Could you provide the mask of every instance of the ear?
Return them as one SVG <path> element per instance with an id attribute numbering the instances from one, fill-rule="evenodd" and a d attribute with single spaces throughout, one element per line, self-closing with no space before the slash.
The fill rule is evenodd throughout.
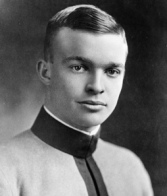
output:
<path id="1" fill-rule="evenodd" d="M 45 85 L 49 85 L 51 81 L 51 63 L 49 62 L 43 61 L 45 60 L 42 60 L 38 61 L 38 62 L 36 67 L 38 75 L 40 79 Z"/>

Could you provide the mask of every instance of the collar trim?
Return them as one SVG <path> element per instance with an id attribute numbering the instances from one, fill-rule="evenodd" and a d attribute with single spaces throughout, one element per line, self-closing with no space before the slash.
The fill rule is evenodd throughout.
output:
<path id="1" fill-rule="evenodd" d="M 44 105 L 44 108 L 46 112 L 56 120 L 68 127 L 69 127 L 75 130 L 83 133 L 89 135 L 94 135 L 99 131 L 100 127 L 100 125 L 96 126 L 95 129 L 90 132 L 87 132 L 83 130 L 78 129 L 70 125 L 62 120 L 56 116 Z"/>
<path id="2" fill-rule="evenodd" d="M 66 126 L 60 122 L 56 120 L 46 112 L 44 108 L 42 107 L 39 114 L 36 119 L 34 124 L 32 127 L 32 132 L 43 141 L 49 145 L 57 149 L 74 156 L 80 158 L 84 158 L 88 157 L 95 151 L 98 139 L 100 135 L 100 131 L 99 131 L 94 135 L 88 135 L 84 133 L 77 131 L 73 131 L 75 130 L 71 128 Z"/>

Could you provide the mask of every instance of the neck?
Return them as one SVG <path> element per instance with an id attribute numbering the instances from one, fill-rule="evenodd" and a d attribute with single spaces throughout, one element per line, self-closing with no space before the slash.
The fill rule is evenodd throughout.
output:
<path id="1" fill-rule="evenodd" d="M 75 131 L 69 127 L 64 125 L 60 122 L 56 120 L 46 112 L 44 108 L 42 107 L 31 129 L 34 134 L 41 140 L 52 147 L 69 154 L 79 158 L 86 158 L 90 156 L 95 150 L 97 145 L 98 139 L 100 136 L 100 131 L 93 135 L 86 134 L 79 131 Z"/>
<path id="2" fill-rule="evenodd" d="M 100 128 L 100 125 L 94 126 L 90 128 L 79 128 L 75 126 L 71 125 L 68 123 L 67 123 L 63 120 L 51 112 L 50 109 L 49 110 L 47 106 L 44 106 L 45 111 L 51 116 L 55 119 L 60 122 L 66 126 L 78 131 L 82 132 L 89 135 L 93 135 L 97 133 Z"/>

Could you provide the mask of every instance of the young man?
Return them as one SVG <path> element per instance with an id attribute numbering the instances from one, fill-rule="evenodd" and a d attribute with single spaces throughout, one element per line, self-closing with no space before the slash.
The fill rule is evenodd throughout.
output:
<path id="1" fill-rule="evenodd" d="M 101 125 L 109 116 L 113 111 L 117 103 L 118 98 L 121 91 L 125 72 L 125 65 L 128 49 L 124 31 L 122 27 L 109 15 L 96 7 L 89 5 L 80 5 L 67 8 L 56 14 L 49 22 L 47 28 L 44 46 L 44 59 L 38 62 L 37 69 L 40 79 L 46 86 L 46 97 L 45 102 L 34 124 L 30 130 L 24 132 L 17 136 L 8 143 L 1 147 L 0 154 L 0 196 L 64 196 L 68 195 L 73 196 L 153 196 L 150 180 L 147 173 L 139 159 L 131 152 L 127 150 L 109 143 L 102 141 L 99 137 Z"/>

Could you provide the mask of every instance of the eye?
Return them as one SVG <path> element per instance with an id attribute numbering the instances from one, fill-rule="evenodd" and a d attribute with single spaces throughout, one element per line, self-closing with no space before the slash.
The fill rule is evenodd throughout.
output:
<path id="1" fill-rule="evenodd" d="M 81 65 L 72 65 L 71 67 L 72 71 L 77 73 L 81 73 L 87 70 L 85 66 Z"/>
<path id="2" fill-rule="evenodd" d="M 109 77 L 116 77 L 121 74 L 121 71 L 120 70 L 115 68 L 110 68 L 112 69 L 107 69 L 106 72 Z"/>

